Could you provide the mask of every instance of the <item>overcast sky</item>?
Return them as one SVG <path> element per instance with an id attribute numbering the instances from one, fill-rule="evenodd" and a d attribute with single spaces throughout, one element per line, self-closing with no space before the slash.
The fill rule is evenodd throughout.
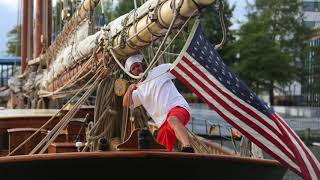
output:
<path id="1" fill-rule="evenodd" d="M 7 39 L 7 34 L 13 27 L 17 25 L 18 21 L 18 10 L 19 0 L 0 0 L 0 5 L 1 9 L 0 14 L 0 56 L 5 56 L 6 45 Z M 236 8 L 234 12 L 234 16 L 233 21 L 235 23 L 233 27 L 231 28 L 235 29 L 239 28 L 239 24 L 236 24 L 237 20 L 244 21 L 245 19 L 245 12 L 246 0 L 227 0 L 232 4 L 236 4 Z M 53 4 L 54 3 L 58 0 L 53 0 Z M 249 0 L 250 3 L 253 0 Z"/>

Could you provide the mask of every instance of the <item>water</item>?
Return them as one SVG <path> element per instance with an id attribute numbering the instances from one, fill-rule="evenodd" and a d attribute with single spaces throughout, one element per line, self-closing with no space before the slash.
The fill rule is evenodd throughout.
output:
<path id="1" fill-rule="evenodd" d="M 198 134 L 206 135 L 210 134 L 210 127 L 213 125 L 219 127 L 220 131 L 218 130 L 214 131 L 215 135 L 222 135 L 224 140 L 222 140 L 223 146 L 227 147 L 232 150 L 237 149 L 235 150 L 239 151 L 239 142 L 237 142 L 235 147 L 231 142 L 227 140 L 230 135 L 230 130 L 233 129 L 229 124 L 220 117 L 217 113 L 212 110 L 205 104 L 190 104 L 192 111 L 192 120 L 188 123 L 187 127 L 195 133 Z M 320 108 L 293 107 L 283 107 L 279 106 L 273 108 L 287 123 L 294 131 L 303 130 L 307 128 L 314 129 L 320 129 Z M 288 170 L 283 179 L 284 180 L 303 180 L 301 178 L 289 170 Z M 317 158 L 320 161 L 320 147 L 314 146 L 309 146 L 309 148 Z M 268 155 L 264 153 L 266 159 L 270 159 L 274 159 Z M 220 144 L 221 142 L 220 140 L 212 140 Z"/>

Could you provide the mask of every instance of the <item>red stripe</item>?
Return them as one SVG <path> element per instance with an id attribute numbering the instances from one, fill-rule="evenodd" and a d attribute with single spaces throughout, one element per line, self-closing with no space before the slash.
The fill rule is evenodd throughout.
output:
<path id="1" fill-rule="evenodd" d="M 306 148 L 307 148 L 306 146 L 291 128 L 285 123 L 284 123 L 282 119 L 275 114 L 273 117 L 277 119 L 287 130 L 294 138 L 298 143 L 305 153 L 312 167 L 315 172 L 316 175 L 319 180 L 320 178 L 320 171 L 315 162 L 316 160 L 313 159 L 310 154 L 307 150 Z M 300 156 L 300 153 L 299 154 Z"/>
<path id="2" fill-rule="evenodd" d="M 286 141 L 290 144 L 288 144 L 291 148 L 298 161 L 297 162 L 299 166 L 301 169 L 303 176 L 301 176 L 305 179 L 311 179 L 310 173 L 308 169 L 307 168 L 306 164 L 303 159 L 300 153 L 296 147 L 296 146 L 291 140 L 289 136 L 282 126 L 280 125 L 283 124 L 282 120 L 280 120 L 276 117 L 274 115 L 270 115 L 270 119 L 271 118 L 276 122 L 278 126 L 282 131 L 285 135 Z"/>
<path id="3" fill-rule="evenodd" d="M 251 135 L 244 130 L 236 124 L 230 119 L 226 116 L 217 108 L 208 100 L 204 97 L 202 96 L 200 92 L 196 89 L 185 79 L 177 72 L 174 69 L 170 72 L 176 77 L 183 83 L 199 97 L 205 102 L 214 110 L 224 119 L 231 125 L 236 128 L 245 136 L 258 146 L 263 148 L 265 152 L 266 152 L 272 156 L 277 160 L 291 169 L 292 171 L 301 176 L 301 173 L 296 169 L 289 164 L 276 154 L 266 146 L 257 140 Z"/>
<path id="4" fill-rule="evenodd" d="M 182 58 L 185 63 L 186 63 L 196 72 L 202 77 L 211 85 L 216 89 L 222 94 L 226 97 L 238 107 L 245 111 L 245 112 L 249 114 L 256 119 L 261 123 L 271 130 L 273 132 L 281 139 L 283 138 L 283 135 L 281 134 L 273 127 L 257 114 L 253 111 L 248 108 L 239 102 L 228 94 L 222 90 L 208 78 L 205 74 L 192 64 L 192 63 L 187 57 L 183 56 Z"/>
<path id="5" fill-rule="evenodd" d="M 279 143 L 279 142 L 266 132 L 260 127 L 251 121 L 246 117 L 237 111 L 229 105 L 222 99 L 211 91 L 207 86 L 200 81 L 199 80 L 195 75 L 185 68 L 180 64 L 177 64 L 177 68 L 178 67 L 184 72 L 197 84 L 201 87 L 214 99 L 228 111 L 234 115 L 242 121 L 247 125 L 253 129 L 257 130 L 258 133 L 262 134 L 262 135 L 276 146 L 294 162 L 296 162 L 296 160 L 293 156 L 293 155 L 288 152 L 284 147 L 284 146 Z M 190 67 L 191 67 L 195 65 L 191 64 Z M 281 138 L 278 139 L 282 140 Z"/>

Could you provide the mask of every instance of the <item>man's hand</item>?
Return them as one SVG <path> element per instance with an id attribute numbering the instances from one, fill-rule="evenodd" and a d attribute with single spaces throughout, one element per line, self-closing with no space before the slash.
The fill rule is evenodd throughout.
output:
<path id="1" fill-rule="evenodd" d="M 127 92 L 129 91 L 133 92 L 132 91 L 137 89 L 137 85 L 136 84 L 133 84 L 129 85 L 129 86 L 127 90 Z"/>
<path id="2" fill-rule="evenodd" d="M 137 85 L 136 84 L 132 84 L 128 87 L 123 99 L 123 106 L 126 107 L 130 107 L 133 103 L 132 96 L 132 92 L 137 89 Z"/>

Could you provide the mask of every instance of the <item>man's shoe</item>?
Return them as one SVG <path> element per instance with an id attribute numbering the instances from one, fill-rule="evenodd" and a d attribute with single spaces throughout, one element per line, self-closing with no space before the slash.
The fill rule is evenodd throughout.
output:
<path id="1" fill-rule="evenodd" d="M 184 146 L 183 148 L 182 146 L 181 152 L 190 153 L 194 153 L 194 151 L 193 147 L 189 146 Z"/>

